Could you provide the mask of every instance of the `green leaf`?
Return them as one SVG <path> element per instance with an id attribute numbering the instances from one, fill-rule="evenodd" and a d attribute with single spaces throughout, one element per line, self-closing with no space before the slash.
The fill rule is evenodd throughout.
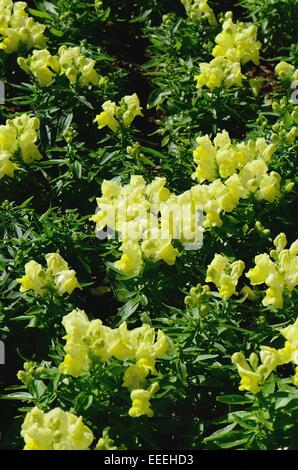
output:
<path id="1" fill-rule="evenodd" d="M 29 401 L 33 399 L 33 397 L 30 393 L 26 392 L 16 392 L 6 395 L 1 395 L 2 400 L 3 399 L 10 400 L 20 400 Z"/>
<path id="2" fill-rule="evenodd" d="M 51 15 L 48 13 L 31 8 L 28 8 L 28 11 L 32 16 L 40 18 L 52 19 Z"/>
<path id="3" fill-rule="evenodd" d="M 138 294 L 135 298 L 130 300 L 123 306 L 118 310 L 118 316 L 120 316 L 120 320 L 118 324 L 120 324 L 128 319 L 137 309 L 139 305 L 140 301 L 139 295 Z"/>
<path id="4" fill-rule="evenodd" d="M 235 405 L 233 404 L 243 404 L 252 403 L 253 399 L 245 396 L 234 394 L 236 395 L 221 395 L 217 397 L 217 401 L 221 402 L 222 403 Z"/>

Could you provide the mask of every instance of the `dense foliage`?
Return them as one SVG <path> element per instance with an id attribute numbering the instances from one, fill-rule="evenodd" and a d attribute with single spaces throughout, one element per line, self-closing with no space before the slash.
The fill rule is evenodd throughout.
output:
<path id="1" fill-rule="evenodd" d="M 0 343 L 5 349 L 5 365 L 0 364 L 1 414 L 0 447 L 4 449 L 271 449 L 298 449 L 297 419 L 298 409 L 298 337 L 297 308 L 298 293 L 297 188 L 298 89 L 297 0 L 221 0 L 71 1 L 65 0 L 16 2 L 0 0 L 0 77 L 2 81 L 0 140 Z M 186 228 L 203 225 L 193 238 L 175 237 L 175 218 L 166 217 L 171 210 L 184 220 L 184 206 L 190 207 Z M 155 238 L 150 224 L 167 231 L 167 238 Z M 115 224 L 108 217 L 116 212 Z"/>

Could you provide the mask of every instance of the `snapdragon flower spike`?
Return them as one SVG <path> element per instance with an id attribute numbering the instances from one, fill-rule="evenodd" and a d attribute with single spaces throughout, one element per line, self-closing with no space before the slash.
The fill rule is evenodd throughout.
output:
<path id="1" fill-rule="evenodd" d="M 55 408 L 47 413 L 35 406 L 31 411 L 27 413 L 24 421 L 22 425 L 21 434 L 25 442 L 24 450 L 88 450 L 94 438 L 92 431 L 83 423 L 82 417 L 78 417 L 72 413 L 64 411 L 60 408 Z"/>
<path id="2" fill-rule="evenodd" d="M 46 43 L 44 32 L 46 28 L 45 26 L 39 23 L 35 22 L 33 18 L 28 16 L 27 12 L 25 11 L 27 7 L 27 3 L 23 2 L 14 2 L 11 0 L 0 0 L 0 47 L 5 53 L 10 54 L 17 51 L 22 47 L 29 49 L 36 48 L 44 48 Z"/>
<path id="3" fill-rule="evenodd" d="M 251 61 L 257 65 L 259 62 L 259 55 L 261 44 L 257 39 L 257 27 L 253 25 L 248 26 L 241 22 L 234 23 L 232 12 L 228 11 L 225 15 L 225 20 L 222 27 L 222 32 L 217 35 L 215 39 L 216 45 L 211 53 L 215 58 L 208 63 L 200 63 L 200 74 L 195 77 L 197 83 L 197 87 L 201 88 L 205 86 L 212 90 L 218 88 L 229 88 L 233 86 L 242 86 L 242 80 L 247 78 L 241 72 L 241 64 L 245 64 Z"/>
<path id="4" fill-rule="evenodd" d="M 292 377 L 292 382 L 296 385 L 298 385 L 298 317 L 294 324 L 288 326 L 279 331 L 286 340 L 283 347 L 279 349 L 272 348 L 267 346 L 261 346 L 260 357 L 259 357 L 254 353 L 252 353 L 249 359 L 250 365 L 242 352 L 233 353 L 232 362 L 236 367 L 241 378 L 239 389 L 241 391 L 248 391 L 254 394 L 258 393 L 261 389 L 261 385 L 265 382 L 272 372 L 276 371 L 278 367 L 292 362 L 295 367 L 295 373 Z"/>
<path id="5" fill-rule="evenodd" d="M 247 25 L 242 22 L 237 21 L 235 24 L 233 21 L 233 15 L 231 11 L 225 13 L 225 20 L 222 26 L 222 31 L 215 38 L 216 45 L 211 53 L 215 57 L 225 57 L 230 61 L 245 64 L 251 61 L 257 66 L 259 62 L 259 55 L 261 44 L 257 39 L 257 27 L 254 25 Z"/>
<path id="6" fill-rule="evenodd" d="M 107 126 L 115 133 L 120 127 L 120 125 L 124 125 L 125 127 L 129 127 L 137 116 L 143 116 L 141 107 L 139 99 L 136 93 L 135 94 L 124 96 L 117 106 L 116 103 L 109 100 L 103 103 L 102 107 L 103 111 L 98 115 L 95 118 L 94 122 L 96 122 L 100 130 L 106 126 Z"/>
<path id="7" fill-rule="evenodd" d="M 50 253 L 45 256 L 47 264 L 47 268 L 44 268 L 38 263 L 32 260 L 25 264 L 25 274 L 16 281 L 21 284 L 20 289 L 21 292 L 25 292 L 32 289 L 37 295 L 42 295 L 46 286 L 53 286 L 59 295 L 62 296 L 66 293 L 71 294 L 73 290 L 80 287 L 80 286 L 76 277 L 76 272 L 68 267 L 68 263 L 57 253 Z"/>
<path id="8" fill-rule="evenodd" d="M 232 62 L 225 57 L 219 56 L 210 61 L 209 63 L 204 63 L 206 62 L 200 64 L 200 73 L 195 77 L 197 84 L 197 88 L 202 88 L 205 86 L 211 90 L 218 88 L 229 88 L 235 86 L 241 87 L 243 80 L 247 78 L 241 73 L 241 67 L 239 62 Z"/>
<path id="9" fill-rule="evenodd" d="M 224 130 L 216 135 L 212 142 L 208 135 L 201 136 L 196 139 L 197 145 L 193 153 L 195 163 L 198 165 L 196 171 L 192 177 L 201 183 L 206 180 L 212 182 L 219 177 L 224 180 L 233 175 L 238 173 L 243 184 L 245 179 L 245 168 L 248 163 L 259 159 L 267 164 L 269 164 L 272 156 L 276 150 L 276 146 L 272 143 L 268 144 L 264 138 L 258 138 L 258 139 L 232 143 L 228 132 Z"/>
<path id="10" fill-rule="evenodd" d="M 121 361 L 130 360 L 136 362 L 125 369 L 123 385 L 131 392 L 132 406 L 129 412 L 129 416 L 138 417 L 144 415 L 153 416 L 149 401 L 153 394 L 158 388 L 157 384 L 147 390 L 143 388 L 149 374 L 157 375 L 156 360 L 166 354 L 169 344 L 167 337 L 161 330 L 156 331 L 147 324 L 129 331 L 125 322 L 115 329 L 106 326 L 98 319 L 90 321 L 84 311 L 77 309 L 64 317 L 62 323 L 66 331 L 65 357 L 59 368 L 62 373 L 77 377 L 90 369 L 95 361 L 104 363 L 113 357 Z"/>
<path id="11" fill-rule="evenodd" d="M 271 309 L 278 309 L 283 307 L 284 299 L 284 295 L 290 295 L 292 291 L 298 284 L 298 240 L 292 243 L 289 249 L 285 249 L 287 242 L 286 234 L 282 233 L 274 239 L 275 250 L 271 250 L 270 254 L 265 253 L 255 256 L 255 267 L 249 270 L 246 275 L 253 286 L 265 284 L 268 288 L 262 303 Z"/>
<path id="12" fill-rule="evenodd" d="M 5 176 L 14 177 L 14 171 L 19 167 L 15 158 L 16 153 L 19 152 L 21 158 L 25 164 L 30 164 L 31 162 L 40 160 L 42 156 L 38 149 L 36 142 L 38 138 L 38 132 L 40 123 L 37 117 L 31 117 L 26 114 L 22 114 L 14 119 L 7 119 L 5 125 L 0 125 L 0 179 Z"/>
<path id="13" fill-rule="evenodd" d="M 63 45 L 59 49 L 57 55 L 53 55 L 46 49 L 33 51 L 32 55 L 27 58 L 19 57 L 17 60 L 20 67 L 27 73 L 32 75 L 41 87 L 46 87 L 52 84 L 58 76 L 65 75 L 72 85 L 77 85 L 82 88 L 91 85 L 97 86 L 105 83 L 106 79 L 98 74 L 95 69 L 96 61 L 86 57 L 81 52 L 80 47 L 68 47 Z"/>
<path id="14" fill-rule="evenodd" d="M 219 296 L 224 300 L 228 300 L 232 295 L 236 294 L 236 289 L 238 281 L 242 274 L 245 268 L 244 262 L 240 260 L 239 261 L 231 262 L 225 257 L 217 253 L 209 266 L 207 270 L 206 282 L 212 282 L 218 287 L 219 291 Z"/>
<path id="15" fill-rule="evenodd" d="M 166 178 L 156 177 L 151 183 L 147 184 L 142 176 L 132 175 L 129 184 L 122 185 L 118 182 L 105 180 L 102 185 L 102 197 L 97 199 L 99 211 L 90 219 L 96 223 L 96 230 L 101 231 L 107 227 L 119 235 L 121 242 L 120 250 L 123 254 L 119 260 L 114 263 L 115 268 L 127 275 L 137 275 L 143 267 L 144 260 L 147 259 L 154 263 L 163 261 L 172 266 L 180 254 L 173 244 L 173 240 L 179 238 L 183 244 L 200 242 L 202 238 L 202 229 L 199 223 L 199 213 L 193 201 L 190 190 L 178 196 L 170 192 L 166 186 Z"/>

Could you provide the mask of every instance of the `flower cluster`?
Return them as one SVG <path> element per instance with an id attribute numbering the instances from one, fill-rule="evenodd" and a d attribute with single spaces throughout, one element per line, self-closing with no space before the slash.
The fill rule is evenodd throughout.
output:
<path id="1" fill-rule="evenodd" d="M 292 243 L 289 249 L 285 249 L 287 242 L 286 235 L 283 232 L 274 239 L 275 250 L 271 250 L 269 254 L 265 253 L 255 256 L 255 267 L 249 270 L 245 275 L 249 279 L 252 286 L 266 284 L 267 288 L 262 304 L 273 309 L 282 308 L 285 294 L 290 295 L 293 290 L 298 284 L 298 240 Z M 217 253 L 208 268 L 207 273 L 206 282 L 213 282 L 219 289 L 219 295 L 222 299 L 226 300 L 236 293 L 236 289 L 239 277 L 242 275 L 245 267 L 244 262 L 240 260 L 230 263 L 228 259 Z M 255 291 L 246 285 L 241 291 L 251 300 L 255 300 L 262 295 L 262 291 Z"/>
<path id="2" fill-rule="evenodd" d="M 254 353 L 250 354 L 249 363 L 242 352 L 235 353 L 232 357 L 232 362 L 236 367 L 241 378 L 239 390 L 243 391 L 245 390 L 255 394 L 260 390 L 260 386 L 277 367 L 292 362 L 295 366 L 295 374 L 292 378 L 293 384 L 298 385 L 298 318 L 295 323 L 286 327 L 281 330 L 281 333 L 286 340 L 283 348 L 277 349 L 265 346 L 261 346 L 260 357 L 260 366 L 258 356 Z"/>
<path id="3" fill-rule="evenodd" d="M 98 128 L 101 129 L 107 126 L 115 133 L 119 129 L 121 124 L 125 126 L 125 127 L 129 127 L 134 120 L 138 116 L 143 116 L 141 107 L 139 99 L 136 93 L 135 94 L 124 96 L 117 106 L 116 103 L 109 100 L 105 102 L 102 106 L 103 111 L 98 115 L 96 117 L 94 121 L 98 124 Z"/>
<path id="4" fill-rule="evenodd" d="M 251 61 L 255 64 L 259 64 L 259 52 L 262 44 L 257 39 L 257 28 L 255 25 L 247 26 L 242 22 L 233 22 L 232 12 L 228 11 L 225 15 L 225 20 L 222 27 L 222 31 L 215 37 L 216 45 L 211 53 L 215 58 L 209 63 L 200 63 L 200 74 L 196 77 L 198 89 L 206 86 L 211 89 L 222 87 L 241 86 L 244 76 L 241 72 L 241 65 Z"/>
<path id="5" fill-rule="evenodd" d="M 6 124 L 0 126 L 0 179 L 5 176 L 13 177 L 14 173 L 18 166 L 15 159 L 18 153 L 23 162 L 27 164 L 35 160 L 40 160 L 42 157 L 36 144 L 37 138 L 37 132 L 40 124 L 38 118 L 34 117 L 30 118 L 27 114 L 23 114 L 18 117 L 6 120 Z"/>
<path id="6" fill-rule="evenodd" d="M 163 356 L 168 351 L 168 341 L 164 333 L 159 329 L 157 333 L 147 324 L 129 331 L 125 322 L 115 329 L 106 326 L 98 319 L 90 321 L 84 311 L 76 309 L 64 317 L 62 322 L 67 334 L 65 349 L 66 354 L 64 360 L 60 365 L 61 372 L 76 377 L 85 371 L 89 370 L 95 360 L 105 363 L 113 357 L 121 361 L 129 360 L 135 362 L 125 370 L 123 386 L 131 390 L 132 406 L 129 412 L 130 416 L 136 417 L 144 415 L 153 416 L 149 401 L 158 388 L 158 384 L 152 384 L 147 391 L 143 388 L 149 373 L 156 375 L 156 359 Z"/>
<path id="7" fill-rule="evenodd" d="M 274 239 L 275 250 L 271 250 L 270 255 L 265 253 L 255 256 L 255 267 L 249 270 L 246 275 L 253 286 L 264 284 L 268 287 L 266 294 L 262 302 L 264 306 L 268 306 L 275 309 L 283 307 L 283 301 L 284 291 L 289 295 L 298 284 L 298 239 L 292 244 L 289 249 L 285 249 L 287 242 L 286 234 L 282 233 Z"/>
<path id="8" fill-rule="evenodd" d="M 222 26 L 222 32 L 217 35 L 215 39 L 216 45 L 213 50 L 212 53 L 214 57 L 223 56 L 233 62 L 237 62 L 245 64 L 250 61 L 257 65 L 259 62 L 259 55 L 261 44 L 257 39 L 257 27 L 254 25 L 247 26 L 242 22 L 233 23 L 233 16 L 231 10 L 225 14 L 225 20 Z"/>
<path id="9" fill-rule="evenodd" d="M 240 260 L 234 262 L 230 262 L 227 258 L 219 254 L 215 254 L 214 258 L 211 263 L 208 267 L 207 271 L 206 282 L 211 282 L 215 284 L 219 289 L 219 295 L 223 300 L 227 300 L 236 293 L 236 289 L 238 282 L 238 280 L 241 276 L 245 268 L 244 262 Z"/>
<path id="10" fill-rule="evenodd" d="M 197 138 L 197 146 L 194 151 L 194 159 L 198 166 L 192 177 L 201 182 L 210 181 L 210 184 L 201 184 L 194 186 L 192 190 L 194 203 L 201 204 L 206 215 L 204 226 L 222 226 L 220 215 L 222 211 L 231 212 L 238 204 L 240 199 L 246 199 L 253 193 L 257 199 L 272 202 L 280 196 L 280 175 L 274 171 L 268 172 L 268 164 L 275 149 L 275 145 L 266 143 L 265 139 L 261 138 L 232 145 L 227 131 L 217 134 L 212 144 L 208 135 Z"/>
<path id="11" fill-rule="evenodd" d="M 45 30 L 45 26 L 34 21 L 34 19 L 28 16 L 25 10 L 28 5 L 24 2 L 14 2 L 11 0 L 0 0 L 0 49 L 9 54 L 14 52 L 23 47 L 27 49 L 45 47 L 45 38 L 43 34 Z"/>
<path id="12" fill-rule="evenodd" d="M 31 411 L 27 413 L 24 421 L 22 425 L 21 435 L 25 442 L 24 450 L 88 450 L 94 438 L 92 431 L 84 424 L 81 416 L 79 417 L 69 412 L 65 412 L 60 408 L 55 408 L 47 413 L 35 406 Z"/>
<path id="13" fill-rule="evenodd" d="M 45 257 L 47 265 L 47 269 L 43 268 L 40 264 L 33 260 L 29 261 L 25 266 L 25 275 L 16 281 L 21 284 L 20 289 L 21 292 L 25 292 L 31 290 L 38 294 L 42 294 L 46 286 L 53 286 L 57 293 L 61 296 L 66 293 L 71 294 L 73 290 L 80 287 L 74 270 L 70 269 L 67 262 L 57 253 L 48 253 Z"/>
<path id="14" fill-rule="evenodd" d="M 79 87 L 84 87 L 90 85 L 98 85 L 103 83 L 106 80 L 98 74 L 94 68 L 96 62 L 82 54 L 80 47 L 68 47 L 63 45 L 59 49 L 57 55 L 53 55 L 46 49 L 38 50 L 34 50 L 31 56 L 26 59 L 20 56 L 17 60 L 19 65 L 26 73 L 31 74 L 36 78 L 41 87 L 45 87 L 51 85 L 57 76 L 65 75 L 67 77 L 71 84 L 78 84 Z"/>
<path id="15" fill-rule="evenodd" d="M 267 144 L 265 139 L 261 138 L 233 144 L 229 136 L 228 132 L 224 130 L 223 132 L 217 134 L 212 143 L 208 135 L 196 138 L 197 145 L 193 153 L 195 163 L 198 165 L 195 173 L 192 175 L 193 179 L 197 179 L 200 183 L 206 180 L 212 182 L 218 178 L 225 179 L 239 172 L 244 169 L 247 164 L 254 160 L 261 160 L 266 163 L 270 162 L 272 156 L 276 149 L 274 144 Z"/>
<path id="16" fill-rule="evenodd" d="M 210 25 L 214 25 L 218 24 L 216 18 L 212 9 L 208 4 L 208 0 L 181 0 L 181 2 L 184 6 L 186 10 L 187 15 L 191 18 L 191 20 L 195 21 L 201 18 L 206 19 L 209 23 Z"/>
<path id="17" fill-rule="evenodd" d="M 275 72 L 279 80 L 293 81 L 298 80 L 298 69 L 297 69 L 292 65 L 284 61 L 282 61 L 277 64 L 275 68 Z"/>
<path id="18" fill-rule="evenodd" d="M 231 62 L 225 57 L 220 56 L 215 58 L 208 63 L 200 63 L 200 74 L 196 76 L 197 86 L 199 88 L 206 86 L 211 90 L 222 87 L 227 88 L 234 86 L 242 86 L 242 80 L 246 78 L 241 72 L 241 67 L 239 62 Z"/>
<path id="19" fill-rule="evenodd" d="M 115 267 L 127 275 L 137 274 L 143 268 L 143 258 L 149 259 L 155 263 L 162 260 L 170 265 L 174 264 L 179 252 L 173 245 L 173 239 L 179 238 L 182 243 L 199 243 L 202 238 L 202 231 L 199 225 L 199 215 L 193 202 L 190 190 L 178 196 L 172 193 L 165 187 L 166 178 L 156 177 L 151 183 L 147 184 L 142 176 L 135 175 L 130 178 L 130 183 L 122 186 L 116 181 L 104 181 L 102 185 L 102 197 L 97 199 L 99 210 L 91 219 L 95 222 L 97 231 L 101 231 L 106 227 L 111 230 L 118 233 L 122 244 L 120 248 L 123 254 L 120 260 L 115 263 Z"/>

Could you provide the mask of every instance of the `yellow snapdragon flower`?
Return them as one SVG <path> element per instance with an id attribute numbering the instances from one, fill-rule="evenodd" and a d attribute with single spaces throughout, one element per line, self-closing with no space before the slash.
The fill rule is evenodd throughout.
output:
<path id="1" fill-rule="evenodd" d="M 265 175 L 267 168 L 263 163 L 269 163 L 273 154 L 277 148 L 273 143 L 268 144 L 264 138 L 260 138 L 243 142 L 233 144 L 231 140 L 228 132 L 224 130 L 216 135 L 212 143 L 208 135 L 196 138 L 197 145 L 193 153 L 195 163 L 198 165 L 195 173 L 192 175 L 193 179 L 197 179 L 200 183 L 206 180 L 213 182 L 219 176 L 224 180 L 245 168 L 249 169 L 248 163 L 257 160 L 261 160 L 259 164 L 263 170 L 261 174 Z M 258 165 L 255 163 L 250 166 Z M 265 188 L 265 182 L 263 184 Z"/>
<path id="2" fill-rule="evenodd" d="M 221 87 L 228 88 L 232 86 L 242 86 L 242 80 L 246 78 L 241 72 L 241 63 L 245 64 L 250 61 L 257 65 L 259 62 L 259 52 L 262 44 L 257 39 L 257 28 L 255 25 L 247 26 L 241 22 L 234 23 L 232 12 L 228 11 L 225 15 L 225 20 L 222 27 L 222 31 L 215 38 L 216 45 L 211 54 L 216 58 L 207 63 L 200 63 L 200 74 L 195 77 L 197 83 L 197 87 L 201 88 L 205 86 L 212 90 Z"/>
<path id="3" fill-rule="evenodd" d="M 210 63 L 200 63 L 200 73 L 195 78 L 197 82 L 197 87 L 201 88 L 205 86 L 212 90 L 219 87 L 229 88 L 233 86 L 242 86 L 242 80 L 246 78 L 241 72 L 241 67 L 239 62 L 234 62 L 229 60 L 225 57 L 218 56 L 213 59 Z"/>
<path id="4" fill-rule="evenodd" d="M 239 389 L 241 391 L 245 390 L 255 394 L 259 391 L 262 378 L 261 374 L 252 370 L 245 358 L 244 354 L 240 352 L 233 354 L 231 359 L 233 364 L 237 367 L 238 372 L 241 378 Z"/>
<path id="5" fill-rule="evenodd" d="M 219 295 L 223 300 L 227 300 L 236 293 L 236 289 L 238 282 L 238 280 L 241 276 L 245 268 L 244 262 L 240 260 L 232 263 L 225 257 L 219 254 L 216 254 L 213 260 L 208 267 L 207 272 L 206 278 L 206 282 L 213 282 L 219 289 Z"/>
<path id="6" fill-rule="evenodd" d="M 118 105 L 114 102 L 110 101 L 106 101 L 102 106 L 103 110 L 100 114 L 96 116 L 94 122 L 97 122 L 99 130 L 107 125 L 113 132 L 117 132 L 117 131 L 122 123 L 125 127 L 129 127 L 133 121 L 137 116 L 143 116 L 141 107 L 139 99 L 136 93 L 132 95 L 128 95 L 123 97 Z"/>
<path id="7" fill-rule="evenodd" d="M 215 39 L 216 45 L 214 48 L 212 53 L 214 57 L 225 57 L 232 62 L 237 62 L 245 64 L 250 61 L 257 65 L 259 62 L 259 52 L 262 44 L 257 39 L 257 28 L 255 25 L 247 26 L 241 22 L 233 23 L 233 16 L 231 10 L 225 14 L 225 20 L 222 26 L 222 32 L 217 35 Z"/>
<path id="8" fill-rule="evenodd" d="M 34 290 L 37 294 L 41 294 L 43 289 L 47 284 L 49 280 L 46 270 L 38 263 L 32 260 L 25 264 L 25 275 L 21 278 L 17 279 L 17 282 L 21 284 L 20 289 L 21 292 L 25 292 L 29 290 Z"/>
<path id="9" fill-rule="evenodd" d="M 136 389 L 131 392 L 132 405 L 129 411 L 129 416 L 136 418 L 140 417 L 146 415 L 144 416 L 152 417 L 154 414 L 153 410 L 152 410 L 150 401 L 153 396 L 159 389 L 159 385 L 156 381 L 147 390 L 141 389 Z"/>
<path id="10" fill-rule="evenodd" d="M 45 41 L 44 32 L 46 28 L 45 26 L 39 23 L 35 22 L 33 18 L 26 13 L 27 3 L 23 2 L 14 2 L 11 0 L 0 0 L 0 49 L 4 50 L 4 52 L 9 54 L 17 51 L 21 46 L 30 49 L 34 47 L 37 48 L 41 48 L 45 47 Z"/>
<path id="11" fill-rule="evenodd" d="M 216 25 L 217 21 L 214 13 L 212 9 L 208 4 L 208 0 L 181 0 L 181 2 L 184 6 L 186 10 L 187 15 L 192 19 L 190 20 L 196 21 L 202 18 L 207 20 L 210 25 Z"/>
<path id="12" fill-rule="evenodd" d="M 5 125 L 0 125 L 0 178 L 7 176 L 13 177 L 15 170 L 19 167 L 15 161 L 15 155 L 18 150 L 21 158 L 25 164 L 28 164 L 35 160 L 40 160 L 42 157 L 36 144 L 37 138 L 37 132 L 40 125 L 39 120 L 35 117 L 30 117 L 26 114 L 23 114 L 13 119 L 7 119 Z"/>
<path id="13" fill-rule="evenodd" d="M 298 69 L 295 69 L 295 67 L 288 63 L 284 61 L 280 61 L 276 66 L 275 69 L 275 73 L 277 76 L 279 80 L 284 80 L 293 81 L 298 79 Z"/>
<path id="14" fill-rule="evenodd" d="M 123 253 L 120 259 L 114 263 L 115 268 L 122 272 L 126 275 L 138 274 L 141 270 L 143 266 L 142 251 L 140 246 L 138 242 L 133 241 L 129 240 L 127 242 L 123 243 L 120 249 Z"/>
<path id="15" fill-rule="evenodd" d="M 173 238 L 179 238 L 184 244 L 199 242 L 203 236 L 199 228 L 199 218 L 196 206 L 192 198 L 191 190 L 178 196 L 170 192 L 166 186 L 166 178 L 156 177 L 151 183 L 147 184 L 142 176 L 132 175 L 129 184 L 121 185 L 116 181 L 104 181 L 102 185 L 102 197 L 97 198 L 98 212 L 90 219 L 96 223 L 96 230 L 100 231 L 107 227 L 111 230 L 118 232 L 121 243 L 120 250 L 123 254 L 119 260 L 115 262 L 114 267 L 127 275 L 135 275 L 139 274 L 144 264 L 144 259 L 149 259 L 155 263 L 161 260 L 170 265 L 174 264 L 180 253 L 173 245 Z"/>
<path id="16" fill-rule="evenodd" d="M 151 408 L 150 400 L 152 397 L 151 393 L 147 390 L 141 389 L 136 389 L 131 392 L 132 407 L 129 410 L 129 415 L 134 418 L 139 417 L 145 415 L 149 417 L 151 417 L 155 414 Z"/>
<path id="17" fill-rule="evenodd" d="M 47 49 L 39 50 L 34 50 L 31 56 L 26 59 L 21 57 L 18 58 L 18 63 L 25 72 L 34 76 L 41 87 L 46 87 L 52 84 L 57 76 L 65 75 L 71 84 L 76 84 L 80 87 L 85 87 L 91 85 L 95 86 L 104 83 L 105 79 L 98 74 L 94 68 L 96 61 L 86 57 L 81 52 L 80 47 L 68 47 L 64 45 L 59 48 L 57 55 L 52 55 Z"/>
<path id="18" fill-rule="evenodd" d="M 271 373 L 275 371 L 278 367 L 291 362 L 295 365 L 295 373 L 292 377 L 292 380 L 295 385 L 298 385 L 297 379 L 298 375 L 298 318 L 295 323 L 283 328 L 280 332 L 286 340 L 283 348 L 277 349 L 266 346 L 261 346 L 260 357 L 260 365 L 258 365 L 259 360 L 256 354 L 252 353 L 249 360 L 250 366 L 241 352 L 233 354 L 232 359 L 232 363 L 236 366 L 241 379 L 239 390 L 246 390 L 256 394 L 260 389 L 260 385 L 264 383 Z"/>
<path id="19" fill-rule="evenodd" d="M 50 253 L 45 256 L 47 263 L 47 270 L 33 260 L 25 264 L 25 275 L 21 278 L 17 279 L 17 282 L 21 284 L 20 291 L 25 292 L 29 290 L 33 290 L 38 294 L 42 294 L 43 289 L 47 286 L 53 285 L 53 286 L 61 296 L 65 293 L 71 294 L 73 290 L 80 287 L 76 277 L 76 273 L 74 270 L 70 270 L 66 261 L 57 253 Z"/>
<path id="20" fill-rule="evenodd" d="M 27 73 L 31 73 L 37 80 L 40 86 L 44 87 L 48 86 L 52 84 L 56 76 L 60 71 L 60 67 L 59 62 L 57 56 L 53 56 L 46 48 L 42 50 L 34 50 L 31 56 L 26 59 L 22 57 L 18 57 L 17 61 L 20 67 Z"/>
<path id="21" fill-rule="evenodd" d="M 124 377 L 123 386 L 127 388 L 129 389 L 127 390 L 133 390 L 141 388 L 144 384 L 146 380 L 146 378 L 150 372 L 149 368 L 142 365 L 135 364 L 130 366 L 125 370 Z"/>
<path id="22" fill-rule="evenodd" d="M 66 330 L 65 361 L 60 365 L 60 369 L 65 373 L 76 376 L 90 368 L 93 360 L 99 360 L 104 363 L 113 357 L 121 361 L 128 359 L 136 361 L 138 366 L 146 368 L 152 372 L 155 372 L 155 360 L 166 353 L 169 345 L 167 338 L 164 333 L 160 330 L 156 333 L 154 329 L 145 324 L 132 330 L 128 330 L 125 322 L 121 324 L 118 328 L 113 329 L 103 325 L 99 319 L 90 321 L 83 310 L 76 309 L 64 317 L 62 323 Z M 75 365 L 76 372 L 73 374 L 73 366 Z M 71 363 L 71 369 L 67 368 Z"/>
<path id="23" fill-rule="evenodd" d="M 106 326 L 98 319 L 89 321 L 87 315 L 81 310 L 77 309 L 64 317 L 62 323 L 66 331 L 65 357 L 59 367 L 62 373 L 76 377 L 89 370 L 93 362 L 98 360 L 104 363 L 113 357 L 121 361 L 130 360 L 136 362 L 127 368 L 124 374 L 123 386 L 127 388 L 132 393 L 136 390 L 141 390 L 144 385 L 149 374 L 157 374 L 156 367 L 156 360 L 166 354 L 169 346 L 169 342 L 165 334 L 160 330 L 156 331 L 147 324 L 129 331 L 125 322 L 115 329 Z M 153 415 L 149 401 L 158 386 L 156 384 L 149 387 L 145 394 L 132 394 L 133 405 L 129 412 L 130 416 Z"/>
<path id="24" fill-rule="evenodd" d="M 274 243 L 276 250 L 271 250 L 270 255 L 266 253 L 260 254 L 255 257 L 255 267 L 249 270 L 246 276 L 249 278 L 252 285 L 257 285 L 266 284 L 268 288 L 262 303 L 266 306 L 277 309 L 283 307 L 283 299 L 284 293 L 290 294 L 293 289 L 298 285 L 298 244 L 297 240 L 293 243 L 289 249 L 285 249 L 287 242 L 286 235 L 282 233 L 275 238 Z"/>
<path id="25" fill-rule="evenodd" d="M 27 413 L 24 421 L 22 425 L 21 434 L 25 442 L 24 450 L 88 450 L 94 438 L 92 431 L 83 423 L 82 417 L 78 417 L 72 413 L 63 411 L 61 408 L 55 408 L 47 413 L 35 406 L 31 411 Z"/>
<path id="26" fill-rule="evenodd" d="M 80 87 L 84 87 L 90 84 L 95 85 L 99 85 L 100 77 L 94 68 L 96 61 L 86 57 L 81 53 L 80 47 L 68 47 L 64 45 L 59 48 L 58 52 L 60 69 L 60 75 L 64 74 L 69 80 L 71 84 L 78 83 Z"/>
<path id="27" fill-rule="evenodd" d="M 10 161 L 10 154 L 2 150 L 0 150 L 0 179 L 4 177 L 5 176 L 13 177 L 14 176 L 14 172 L 17 168 L 17 165 Z"/>

